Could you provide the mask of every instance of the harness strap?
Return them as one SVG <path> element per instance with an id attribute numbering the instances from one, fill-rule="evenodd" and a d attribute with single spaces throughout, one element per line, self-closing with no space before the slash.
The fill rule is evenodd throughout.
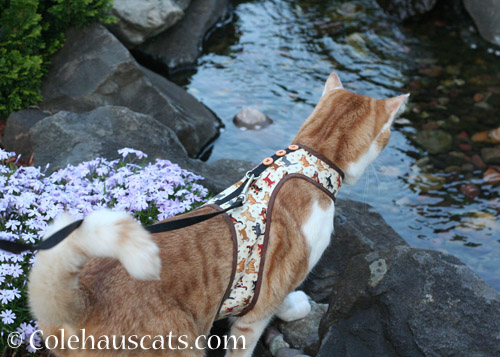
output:
<path id="1" fill-rule="evenodd" d="M 49 249 L 53 247 L 62 241 L 67 237 L 83 223 L 83 218 L 70 224 L 53 234 L 48 239 L 44 240 L 39 243 L 32 246 L 27 246 L 29 245 L 23 243 L 4 240 L 0 240 L 0 249 L 7 251 L 14 254 L 19 254 L 25 251 L 30 250 L 44 250 Z"/>
<path id="2" fill-rule="evenodd" d="M 31 246 L 23 243 L 4 240 L 0 240 L 0 249 L 15 254 L 19 254 L 25 251 L 44 250 L 49 249 L 55 246 L 65 239 L 83 223 L 83 218 L 68 225 L 55 233 L 48 238 L 37 244 Z M 151 233 L 157 233 L 175 230 L 199 223 L 207 220 L 224 213 L 232 209 L 239 207 L 244 203 L 240 200 L 238 200 L 229 207 L 221 211 L 184 218 L 165 222 L 144 227 L 148 231 Z"/>
<path id="3" fill-rule="evenodd" d="M 253 181 L 259 177 L 261 173 L 267 169 L 268 164 L 262 163 L 247 173 L 246 180 L 234 191 L 229 195 L 215 202 L 219 206 L 232 200 L 238 198 L 229 207 L 221 211 L 205 214 L 169 221 L 144 227 L 149 233 L 157 233 L 175 230 L 199 223 L 207 220 L 243 205 L 244 199 L 238 197 L 248 185 L 247 184 L 249 180 Z M 15 254 L 19 254 L 25 251 L 44 250 L 54 247 L 66 238 L 82 224 L 83 220 L 78 220 L 74 222 L 58 231 L 48 238 L 37 244 L 30 246 L 23 243 L 4 240 L 0 239 L 0 249 Z M 291 149 L 291 146 L 281 151 L 287 152 L 284 155 L 296 150 L 300 147 L 305 149 L 317 157 L 321 155 L 306 147 L 300 144 Z M 344 174 L 336 165 L 321 156 L 322 159 L 333 168 L 344 178 Z M 274 154 L 270 158 L 274 161 L 283 155 Z"/>

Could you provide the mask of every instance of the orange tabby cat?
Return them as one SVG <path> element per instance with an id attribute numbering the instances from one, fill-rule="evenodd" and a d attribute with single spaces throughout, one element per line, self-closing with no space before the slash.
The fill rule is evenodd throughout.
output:
<path id="1" fill-rule="evenodd" d="M 29 289 L 30 307 L 45 335 L 64 335 L 67 340 L 69 335 L 86 336 L 129 336 L 163 335 L 184 336 L 189 347 L 193 346 L 196 338 L 209 332 L 232 274 L 233 264 L 233 245 L 230 228 L 225 218 L 220 216 L 180 230 L 151 235 L 126 214 L 104 210 L 90 214 L 72 235 L 52 249 L 39 252 L 30 276 Z M 305 294 L 294 291 L 317 262 L 329 242 L 333 226 L 334 204 L 331 198 L 318 188 L 304 180 L 290 179 L 283 185 L 275 200 L 260 294 L 254 307 L 245 316 L 232 318 L 231 335 L 244 337 L 236 347 L 227 351 L 227 356 L 250 356 L 261 334 L 273 315 L 289 321 L 303 317 L 311 310 Z M 292 143 L 306 145 L 332 161 L 344 171 L 346 184 L 353 184 L 387 144 L 390 136 L 390 125 L 407 96 L 381 100 L 354 94 L 344 89 L 337 75 L 332 73 L 326 83 L 323 95 L 315 109 L 299 131 Z M 144 349 L 113 351 L 57 349 L 59 355 L 101 355 L 110 353 L 138 355 L 151 354 L 199 356 L 204 350 L 190 349 L 155 350 L 151 339 L 143 344 Z M 64 216 L 56 220 L 47 236 L 73 221 L 70 217 Z M 209 206 L 182 216 L 190 216 L 213 211 Z M 186 346 L 173 343 L 172 348 Z"/>

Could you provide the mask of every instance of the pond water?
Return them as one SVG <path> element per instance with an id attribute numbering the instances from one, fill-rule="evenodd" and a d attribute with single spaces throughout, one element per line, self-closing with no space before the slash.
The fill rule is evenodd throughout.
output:
<path id="1" fill-rule="evenodd" d="M 288 144 L 320 98 L 325 80 L 331 71 L 338 71 L 346 89 L 378 98 L 411 93 L 408 109 L 395 125 L 389 145 L 360 181 L 353 187 L 344 186 L 339 195 L 374 205 L 389 224 L 413 247 L 442 250 L 457 256 L 500 292 L 500 186 L 487 183 L 483 178 L 485 170 L 477 160 L 483 147 L 496 147 L 490 144 L 472 142 L 469 137 L 476 132 L 500 127 L 500 52 L 490 48 L 474 31 L 468 18 L 457 17 L 450 9 L 442 8 L 418 21 L 398 24 L 387 17 L 374 1 L 334 1 L 262 0 L 235 2 L 232 17 L 210 36 L 196 70 L 175 75 L 173 79 L 213 110 L 223 121 L 225 128 L 207 155 L 209 161 L 225 158 L 250 160 L 256 162 Z M 255 107 L 270 117 L 275 122 L 265 129 L 254 131 L 237 129 L 232 122 L 234 115 L 244 107 Z M 430 132 L 439 132 L 438 138 L 427 137 Z"/>

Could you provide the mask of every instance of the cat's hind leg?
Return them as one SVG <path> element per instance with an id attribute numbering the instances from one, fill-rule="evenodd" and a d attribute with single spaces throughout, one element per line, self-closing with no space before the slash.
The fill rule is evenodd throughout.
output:
<path id="1" fill-rule="evenodd" d="M 276 316 L 282 320 L 287 322 L 297 320 L 303 318 L 308 315 L 311 310 L 311 306 L 308 298 L 306 294 L 302 291 L 294 291 L 288 295 L 278 309 Z"/>
<path id="2" fill-rule="evenodd" d="M 237 341 L 236 345 L 229 344 L 228 349 L 226 353 L 226 357 L 250 357 L 260 337 L 271 319 L 272 315 L 266 317 L 261 319 L 256 319 L 251 312 L 244 316 L 237 318 L 231 318 L 232 324 L 230 332 L 230 336 L 234 336 L 234 340 Z"/>

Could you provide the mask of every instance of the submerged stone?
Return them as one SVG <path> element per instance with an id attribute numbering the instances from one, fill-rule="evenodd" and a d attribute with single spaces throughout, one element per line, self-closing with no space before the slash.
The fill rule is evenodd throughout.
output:
<path id="1" fill-rule="evenodd" d="M 483 148 L 481 151 L 481 156 L 484 161 L 488 164 L 500 164 L 500 147 L 496 147 L 492 148 Z"/>
<path id="2" fill-rule="evenodd" d="M 452 145 L 452 136 L 448 133 L 444 131 L 440 130 L 422 130 L 417 133 L 416 139 L 417 143 L 423 147 L 427 151 L 431 154 L 437 154 L 446 152 L 450 150 Z"/>
<path id="3" fill-rule="evenodd" d="M 234 123 L 237 127 L 255 130 L 261 129 L 266 127 L 272 123 L 272 120 L 267 116 L 258 110 L 254 108 L 243 108 L 239 113 L 237 113 L 233 120 Z"/>

